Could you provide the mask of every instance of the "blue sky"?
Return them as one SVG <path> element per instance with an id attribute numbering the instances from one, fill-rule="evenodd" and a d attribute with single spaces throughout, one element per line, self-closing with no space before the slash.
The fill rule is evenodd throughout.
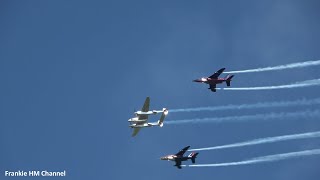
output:
<path id="1" fill-rule="evenodd" d="M 151 97 L 151 110 L 165 107 L 169 109 L 236 104 L 249 104 L 259 102 L 319 98 L 319 87 L 263 91 L 220 91 L 212 94 L 204 84 L 191 83 L 193 79 L 210 75 L 221 67 L 225 67 L 229 70 L 247 69 L 320 59 L 319 44 L 320 46 L 319 1 L 314 1 L 163 1 L 33 1 L 2 1 L 0 9 L 0 144 L 0 168 L 2 180 L 4 170 L 67 170 L 67 179 L 183 179 L 288 179 L 302 179 L 318 180 L 320 157 L 314 156 L 256 165 L 218 168 L 184 168 L 178 171 L 171 162 L 160 161 L 159 157 L 168 154 L 175 153 L 181 148 L 189 145 L 193 148 L 205 147 L 225 144 L 257 138 L 313 131 L 319 130 L 318 118 L 290 119 L 236 123 L 210 123 L 166 125 L 162 128 L 143 129 L 136 138 L 131 138 L 127 120 L 133 115 L 133 110 L 141 108 L 146 95 Z M 317 139 L 307 139 L 241 148 L 200 152 L 197 163 L 209 163 L 237 161 L 259 156 L 318 148 Z M 285 71 L 241 74 L 235 76 L 232 87 L 241 87 L 277 85 L 318 78 L 319 66 Z M 271 108 L 255 110 L 185 113 L 170 113 L 166 120 L 187 119 L 198 117 L 217 117 L 245 115 L 274 112 L 289 112 L 308 109 L 313 110 L 320 106 L 307 107 Z"/>

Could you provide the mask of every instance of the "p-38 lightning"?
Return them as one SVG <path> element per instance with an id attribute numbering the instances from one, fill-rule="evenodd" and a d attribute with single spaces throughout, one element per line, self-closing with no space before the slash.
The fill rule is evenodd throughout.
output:
<path id="1" fill-rule="evenodd" d="M 194 165 L 196 157 L 200 153 L 194 152 L 191 153 L 187 156 L 183 156 L 186 151 L 191 147 L 189 146 L 186 147 L 182 149 L 177 153 L 173 155 L 169 155 L 159 158 L 162 160 L 175 161 L 175 165 L 173 166 L 175 166 L 179 169 L 183 168 L 181 167 L 181 163 L 182 161 L 186 161 L 190 159 L 191 159 L 191 160 Z"/>
<path id="2" fill-rule="evenodd" d="M 162 127 L 165 118 L 168 113 L 168 111 L 165 107 L 161 110 L 155 110 L 149 111 L 150 99 L 151 98 L 147 97 L 141 110 L 142 111 L 138 111 L 134 112 L 135 116 L 135 117 L 129 119 L 128 122 L 130 123 L 129 127 L 133 128 L 133 130 L 132 137 L 137 135 L 141 128 L 148 127 L 158 126 Z M 148 116 L 158 114 L 158 113 L 162 113 L 162 114 L 159 121 L 158 119 L 158 122 L 150 123 L 148 123 Z"/>

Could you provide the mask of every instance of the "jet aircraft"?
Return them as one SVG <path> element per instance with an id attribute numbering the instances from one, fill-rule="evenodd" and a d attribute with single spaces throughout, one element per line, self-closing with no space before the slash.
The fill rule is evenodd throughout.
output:
<path id="1" fill-rule="evenodd" d="M 219 78 L 220 74 L 226 69 L 224 68 L 223 68 L 219 70 L 212 75 L 208 77 L 203 77 L 199 79 L 193 80 L 193 82 L 197 82 L 209 84 L 209 88 L 212 92 L 216 92 L 216 84 L 220 84 L 224 82 L 226 82 L 227 86 L 230 86 L 231 84 L 231 79 L 235 76 L 233 75 L 228 75 L 227 77 L 223 78 Z"/>
<path id="2" fill-rule="evenodd" d="M 148 127 L 158 126 L 162 127 L 165 117 L 168 113 L 168 110 L 165 108 L 162 109 L 164 110 L 155 110 L 149 111 L 150 99 L 151 98 L 147 97 L 141 110 L 142 111 L 138 111 L 134 112 L 135 116 L 135 117 L 129 119 L 128 122 L 130 123 L 129 127 L 133 128 L 133 132 L 132 137 L 137 135 L 141 128 Z M 162 114 L 159 121 L 158 119 L 158 122 L 150 123 L 148 123 L 148 116 L 150 115 L 159 114 L 157 113 L 162 113 Z"/>
<path id="3" fill-rule="evenodd" d="M 169 155 L 159 158 L 162 160 L 175 161 L 175 165 L 173 166 L 175 166 L 179 169 L 183 168 L 181 166 L 181 162 L 184 161 L 188 161 L 186 160 L 191 159 L 191 160 L 194 165 L 195 161 L 196 156 L 197 158 L 198 153 L 193 152 L 191 153 L 187 156 L 183 156 L 185 152 L 189 149 L 190 146 L 188 146 L 182 149 L 177 153 L 174 155 Z"/>

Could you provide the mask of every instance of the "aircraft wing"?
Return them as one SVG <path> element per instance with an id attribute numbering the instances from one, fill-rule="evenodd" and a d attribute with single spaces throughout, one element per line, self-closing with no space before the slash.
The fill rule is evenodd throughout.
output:
<path id="1" fill-rule="evenodd" d="M 226 68 L 222 68 L 219 70 L 209 77 L 209 78 L 213 79 L 217 79 L 220 75 L 225 69 Z"/>
<path id="2" fill-rule="evenodd" d="M 150 101 L 150 97 L 147 97 L 145 101 L 141 111 L 144 112 L 148 112 L 149 110 Z"/>
<path id="3" fill-rule="evenodd" d="M 189 146 L 188 146 L 184 148 L 179 151 L 176 155 L 179 156 L 183 156 L 186 151 L 191 147 Z"/>
<path id="4" fill-rule="evenodd" d="M 173 166 L 175 166 L 179 169 L 181 169 L 181 161 L 177 160 L 175 162 L 177 163 Z"/>
<path id="5" fill-rule="evenodd" d="M 147 97 L 141 110 L 143 112 L 148 112 L 149 111 L 150 101 L 150 97 Z M 144 119 L 148 119 L 148 115 L 139 115 L 139 120 Z"/>
<path id="6" fill-rule="evenodd" d="M 214 92 L 216 92 L 216 84 L 210 84 L 210 85 L 209 89 Z"/>
<path id="7" fill-rule="evenodd" d="M 134 128 L 133 129 L 132 137 L 136 136 L 140 130 L 141 128 L 136 127 Z"/>

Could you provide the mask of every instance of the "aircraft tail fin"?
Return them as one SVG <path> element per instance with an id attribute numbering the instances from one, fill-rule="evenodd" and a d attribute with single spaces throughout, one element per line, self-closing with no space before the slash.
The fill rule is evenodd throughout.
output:
<path id="1" fill-rule="evenodd" d="M 165 118 L 168 113 L 168 110 L 165 108 L 163 108 L 163 112 L 161 116 L 159 122 L 158 120 L 158 125 L 161 127 L 163 127 L 163 123 Z"/>
<path id="2" fill-rule="evenodd" d="M 193 164 L 195 163 L 195 159 L 199 153 L 195 153 L 193 152 L 191 153 L 190 153 L 188 157 L 190 158 Z"/>
<path id="3" fill-rule="evenodd" d="M 231 79 L 235 76 L 233 75 L 228 75 L 226 78 L 226 82 L 227 86 L 230 86 L 231 84 Z"/>

